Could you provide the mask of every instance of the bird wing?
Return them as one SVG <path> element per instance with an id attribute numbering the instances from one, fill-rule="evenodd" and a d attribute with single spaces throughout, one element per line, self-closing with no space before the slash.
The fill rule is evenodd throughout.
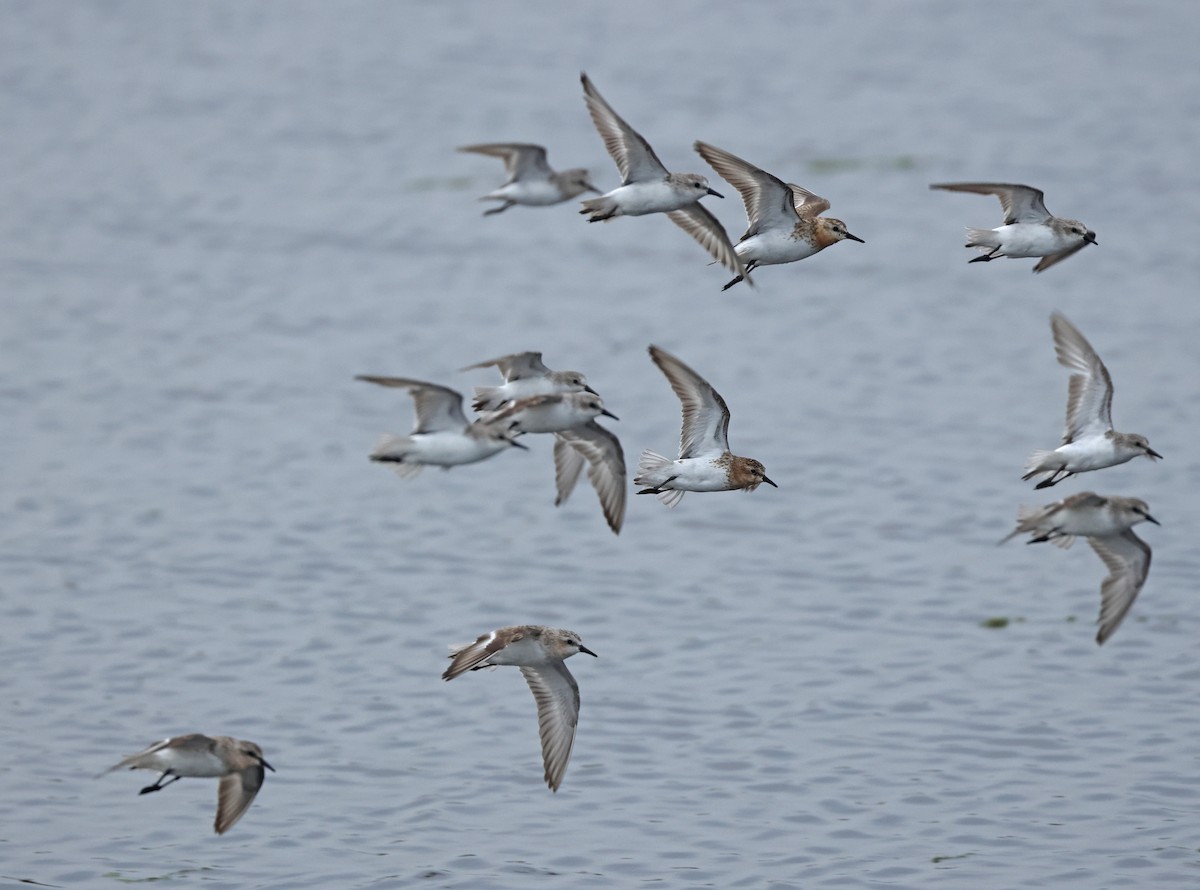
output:
<path id="1" fill-rule="evenodd" d="M 152 760 L 141 763 L 142 759 L 150 755 L 156 754 L 171 743 L 172 739 L 168 738 L 151 745 L 139 752 L 126 757 L 116 764 L 104 771 L 101 775 L 126 767 L 131 769 L 142 768 L 153 768 Z"/>
<path id="2" fill-rule="evenodd" d="M 545 780 L 552 791 L 556 791 L 561 783 L 573 746 L 578 718 L 580 699 L 577 683 L 562 662 L 558 660 L 535 666 L 519 666 L 537 703 L 539 727 L 545 771 Z"/>
<path id="3" fill-rule="evenodd" d="M 553 172 L 547 162 L 546 149 L 540 145 L 523 143 L 491 143 L 459 147 L 459 151 L 468 152 L 497 157 L 503 160 L 510 183 L 519 179 L 549 179 Z"/>
<path id="4" fill-rule="evenodd" d="M 561 433 L 556 433 L 554 447 L 556 494 L 555 506 L 558 506 L 565 502 L 572 492 L 586 463 L 586 459 L 580 451 L 574 447 L 570 440 L 563 437 Z"/>
<path id="5" fill-rule="evenodd" d="M 531 351 L 511 354 L 464 367 L 462 371 L 496 366 L 507 383 L 517 380 L 548 375 L 552 371 L 542 362 L 541 353 Z"/>
<path id="6" fill-rule="evenodd" d="M 627 477 L 623 451 L 617 436 L 593 420 L 583 426 L 557 433 L 555 446 L 556 478 L 558 489 L 557 505 L 562 503 L 573 487 L 580 471 L 579 463 L 586 458 L 588 465 L 588 478 L 597 494 L 606 520 L 614 533 L 620 533 L 626 507 Z M 566 457 L 567 451 L 575 457 Z"/>
<path id="7" fill-rule="evenodd" d="M 1100 626 L 1096 638 L 1098 644 L 1103 644 L 1117 629 L 1128 612 L 1146 580 L 1151 562 L 1151 548 L 1131 531 L 1127 529 L 1119 535 L 1089 537 L 1088 541 L 1110 572 L 1101 584 L 1101 606 L 1098 622 Z"/>
<path id="8" fill-rule="evenodd" d="M 664 179 L 669 173 L 647 141 L 614 111 L 598 92 L 585 73 L 580 75 L 588 110 L 608 152 L 615 162 L 622 177 L 622 186 L 637 181 Z"/>
<path id="9" fill-rule="evenodd" d="M 104 771 L 101 775 L 126 767 L 133 769 L 160 769 L 163 763 L 157 755 L 169 748 L 188 750 L 205 750 L 212 751 L 215 747 L 214 739 L 199 733 L 194 733 L 181 736 L 167 738 L 152 744 L 141 751 L 126 757 L 118 763 Z"/>
<path id="10" fill-rule="evenodd" d="M 427 433 L 445 431 L 461 431 L 468 426 L 462 407 L 462 397 L 460 393 L 445 386 L 407 378 L 366 375 L 358 375 L 355 379 L 383 386 L 407 389 L 414 401 L 417 422 L 412 433 Z"/>
<path id="11" fill-rule="evenodd" d="M 995 195 L 1001 202 L 1006 225 L 1020 222 L 1027 223 L 1045 223 L 1051 216 L 1045 208 L 1042 191 L 1025 185 L 1002 183 L 942 183 L 929 186 L 934 189 Z"/>
<path id="12" fill-rule="evenodd" d="M 796 212 L 799 217 L 809 219 L 814 218 L 830 208 L 830 202 L 825 198 L 819 196 L 799 185 L 794 183 L 787 183 L 792 193 L 792 198 Z"/>
<path id="13" fill-rule="evenodd" d="M 241 770 L 222 777 L 218 787 L 218 803 L 214 826 L 216 834 L 223 834 L 238 821 L 252 803 L 263 783 L 265 772 L 262 764 L 255 764 Z"/>
<path id="14" fill-rule="evenodd" d="M 1113 428 L 1111 413 L 1113 386 L 1108 370 L 1094 349 L 1080 331 L 1062 314 L 1056 312 L 1050 317 L 1057 358 L 1060 364 L 1074 372 L 1069 379 L 1068 398 L 1063 444 L 1069 443 L 1084 435 L 1101 435 Z"/>
<path id="15" fill-rule="evenodd" d="M 499 631 L 493 631 L 483 634 L 470 644 L 452 647 L 450 666 L 443 672 L 442 679 L 448 681 L 468 671 L 484 666 L 487 659 L 510 644 L 523 638 L 524 634 L 519 631 L 511 632 L 506 628 Z"/>
<path id="16" fill-rule="evenodd" d="M 1088 241 L 1081 241 L 1081 242 L 1060 252 L 1046 255 L 1033 267 L 1033 272 L 1037 273 L 1041 272 L 1066 259 L 1078 252 L 1088 245 Z"/>
<path id="17" fill-rule="evenodd" d="M 680 443 L 680 458 L 688 458 L 710 453 L 723 453 L 728 451 L 728 427 L 730 415 L 725 401 L 711 385 L 681 360 L 652 344 L 648 349 L 652 359 L 664 374 L 681 403 L 683 419 Z"/>
<path id="18" fill-rule="evenodd" d="M 714 259 L 752 285 L 752 281 L 726 232 L 717 219 L 701 203 L 695 202 L 683 208 L 668 212 L 667 216 L 705 248 Z"/>
<path id="19" fill-rule="evenodd" d="M 742 197 L 749 223 L 746 234 L 742 236 L 742 240 L 755 234 L 762 228 L 781 228 L 792 229 L 798 221 L 792 189 L 778 178 L 731 153 L 701 141 L 695 141 L 694 148 L 713 168 L 719 175 L 733 186 Z"/>

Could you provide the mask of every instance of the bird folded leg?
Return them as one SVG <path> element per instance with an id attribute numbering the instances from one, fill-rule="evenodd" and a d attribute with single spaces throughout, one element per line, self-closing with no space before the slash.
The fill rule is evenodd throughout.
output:
<path id="1" fill-rule="evenodd" d="M 1034 489 L 1041 489 L 1050 487 L 1075 474 L 1064 467 L 1054 471 L 1051 476 L 1043 480 L 1036 485 Z"/>
<path id="2" fill-rule="evenodd" d="M 145 794 L 161 790 L 174 782 L 179 780 L 181 776 L 175 775 L 168 781 L 164 783 L 163 780 L 168 777 L 169 773 L 163 773 L 155 783 L 142 789 L 138 794 Z"/>

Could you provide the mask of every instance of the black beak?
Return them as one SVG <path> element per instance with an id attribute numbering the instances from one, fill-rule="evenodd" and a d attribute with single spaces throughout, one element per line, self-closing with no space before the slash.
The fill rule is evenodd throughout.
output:
<path id="1" fill-rule="evenodd" d="M 592 394 L 598 395 L 600 394 L 588 385 L 585 384 L 582 390 Z"/>
<path id="2" fill-rule="evenodd" d="M 524 450 L 529 450 L 527 446 L 514 439 L 509 441 L 512 447 L 518 448 Z"/>
<path id="3" fill-rule="evenodd" d="M 764 475 L 762 478 L 762 481 L 774 487 L 778 488 L 777 484 L 770 479 Z"/>
<path id="4" fill-rule="evenodd" d="M 1144 514 L 1146 520 L 1155 524 L 1161 526 L 1161 523 L 1152 516 L 1149 513 Z"/>
<path id="5" fill-rule="evenodd" d="M 606 409 L 602 409 L 600 413 L 604 416 L 609 417 L 615 420 L 619 420 L 619 418 L 614 414 Z"/>
<path id="6" fill-rule="evenodd" d="M 588 191 L 599 194 L 603 194 L 600 190 L 593 186 L 588 182 L 585 181 L 584 185 L 585 187 L 585 191 Z"/>
<path id="7" fill-rule="evenodd" d="M 1089 230 L 1084 237 L 1085 242 L 1098 245 L 1098 242 L 1096 240 L 1096 236 L 1094 232 Z"/>
<path id="8" fill-rule="evenodd" d="M 847 232 L 845 237 L 849 240 L 852 240 L 861 243 L 866 243 L 865 241 L 857 236 Z"/>
<path id="9" fill-rule="evenodd" d="M 274 767 L 269 764 L 264 758 L 258 757 L 259 760 L 262 766 L 271 771 L 274 772 L 276 771 Z"/>
<path id="10" fill-rule="evenodd" d="M 579 651 L 593 656 L 594 657 L 598 657 L 596 654 L 581 644 L 579 646 Z"/>
<path id="11" fill-rule="evenodd" d="M 1162 455 L 1147 446 L 1145 450 L 1146 455 L 1152 458 L 1162 459 Z"/>
<path id="12" fill-rule="evenodd" d="M 724 198 L 724 196 L 714 190 L 710 187 L 707 191 L 707 194 L 715 196 L 719 198 Z"/>

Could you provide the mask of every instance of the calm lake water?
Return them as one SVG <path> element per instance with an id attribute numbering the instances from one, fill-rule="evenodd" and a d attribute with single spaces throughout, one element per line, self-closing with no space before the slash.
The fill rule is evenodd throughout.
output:
<path id="1" fill-rule="evenodd" d="M 0 657 L 0 886 L 108 887 L 145 881 L 227 888 L 1194 887 L 1200 884 L 1199 458 L 1200 199 L 1200 10 L 1180 3 L 777 3 L 621 2 L 548 8 L 518 3 L 7 3 L 0 11 Z M 456 369 L 510 351 L 541 349 L 551 367 L 582 369 L 613 411 L 631 468 L 643 447 L 670 453 L 679 438 L 679 404 L 645 352 L 655 342 L 704 373 L 731 405 L 734 451 L 761 459 L 779 490 L 687 496 L 676 510 L 632 496 L 622 535 L 610 534 L 587 482 L 556 510 L 550 444 L 402 482 L 366 457 L 381 434 L 411 428 L 409 399 L 353 380 L 357 372 L 417 376 L 468 391 L 495 375 Z M 702 138 L 824 195 L 865 245 L 847 243 L 721 294 L 728 275 L 665 218 L 586 225 L 569 204 L 482 217 L 478 197 L 504 181 L 500 163 L 453 148 L 495 139 L 543 142 L 557 167 L 588 166 L 602 189 L 618 181 L 580 98 L 581 69 L 673 169 L 709 172 L 690 144 Z M 1104 568 L 1089 548 L 996 547 L 1018 508 L 1087 489 L 1144 497 L 1163 526 L 1138 529 L 1155 550 L 1149 580 L 1128 621 L 1102 649 L 1092 641 Z M 601 658 L 571 661 L 584 700 L 574 756 L 559 794 L 543 786 L 532 697 L 512 668 L 441 682 L 446 646 L 507 623 L 571 627 Z M 1117 428 L 1146 434 L 1164 462 L 1137 461 L 1038 493 L 1018 480 L 1027 453 L 1058 441 L 1068 373 L 1055 362 L 1047 318 L 1057 308 L 1086 332 L 1115 377 Z M 211 833 L 216 783 L 194 780 L 139 798 L 147 774 L 92 776 L 152 740 L 191 730 L 255 739 L 276 768 L 246 818 L 223 838 Z M 965 179 L 1025 182 L 1044 188 L 1051 211 L 1087 221 L 1100 244 L 1037 277 L 1029 259 L 968 266 L 962 228 L 1000 222 L 995 199 L 929 191 L 928 183 Z M 735 237 L 745 225 L 736 191 L 712 177 L 727 199 L 706 201 Z"/>

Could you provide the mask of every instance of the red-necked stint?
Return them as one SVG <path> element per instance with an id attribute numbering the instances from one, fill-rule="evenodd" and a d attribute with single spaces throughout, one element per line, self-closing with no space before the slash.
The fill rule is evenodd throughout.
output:
<path id="1" fill-rule="evenodd" d="M 584 392 L 595 393 L 582 373 L 570 370 L 553 371 L 544 364 L 541 352 L 531 351 L 511 354 L 464 367 L 463 371 L 496 366 L 506 382 L 499 386 L 475 386 L 473 409 L 478 412 L 498 409 L 507 402 L 529 396 L 560 392 Z"/>
<path id="2" fill-rule="evenodd" d="M 1090 492 L 1082 492 L 1040 508 L 1020 507 L 1017 528 L 999 543 L 1026 532 L 1033 536 L 1027 543 L 1052 542 L 1066 550 L 1077 536 L 1086 536 L 1090 545 L 1110 571 L 1101 586 L 1101 604 L 1096 641 L 1101 645 L 1115 632 L 1129 610 L 1145 582 L 1151 562 L 1151 548 L 1133 533 L 1132 526 L 1143 521 L 1159 524 L 1143 500 L 1129 497 L 1103 496 Z"/>
<path id="3" fill-rule="evenodd" d="M 448 467 L 477 462 L 512 447 L 526 448 L 513 438 L 518 434 L 504 425 L 495 425 L 483 417 L 469 424 L 462 410 L 462 395 L 456 391 L 441 385 L 405 378 L 367 375 L 358 375 L 356 379 L 388 387 L 407 389 L 415 402 L 416 425 L 408 436 L 386 435 L 370 456 L 371 460 L 393 463 L 396 471 L 402 478 L 416 474 L 424 464 Z"/>
<path id="4" fill-rule="evenodd" d="M 579 652 L 596 655 L 583 645 L 578 634 L 568 630 L 536 625 L 503 627 L 482 635 L 473 643 L 451 647 L 451 664 L 441 677 L 448 682 L 466 671 L 505 665 L 518 666 L 536 700 L 546 782 L 552 791 L 558 791 L 573 747 L 578 719 L 580 700 L 577 683 L 564 665 L 564 660 Z"/>
<path id="5" fill-rule="evenodd" d="M 581 74 L 585 100 L 592 119 L 622 177 L 622 185 L 600 197 L 583 201 L 581 213 L 589 216 L 589 222 L 604 221 L 620 216 L 636 216 L 663 212 L 703 246 L 715 260 L 752 284 L 748 274 L 723 227 L 698 201 L 707 195 L 722 196 L 710 187 L 706 177 L 693 173 L 669 173 L 646 140 L 615 112 L 595 88 L 586 74 Z"/>
<path id="6" fill-rule="evenodd" d="M 667 507 L 674 507 L 686 491 L 755 490 L 762 482 L 777 487 L 766 475 L 763 465 L 755 459 L 732 455 L 728 443 L 729 410 L 723 398 L 708 382 L 676 357 L 651 344 L 649 351 L 651 358 L 664 374 L 682 405 L 682 426 L 679 459 L 673 460 L 647 449 L 642 454 L 634 484 L 647 486 L 637 494 L 656 494 Z"/>
<path id="7" fill-rule="evenodd" d="M 573 198 L 586 191 L 601 193 L 590 183 L 587 169 L 577 168 L 556 172 L 548 165 L 546 149 L 540 145 L 524 143 L 487 143 L 459 147 L 459 151 L 496 157 L 503 160 L 509 178 L 503 186 L 483 196 L 478 200 L 499 200 L 503 203 L 484 212 L 484 216 L 499 213 L 514 205 L 537 206 L 553 205 Z"/>
<path id="8" fill-rule="evenodd" d="M 1054 312 L 1050 318 L 1058 362 L 1074 372 L 1069 380 L 1065 430 L 1061 444 L 1056 450 L 1036 450 L 1026 462 L 1024 480 L 1046 475 L 1035 487 L 1039 489 L 1051 486 L 1075 474 L 1118 465 L 1140 456 L 1160 460 L 1162 456 L 1151 448 L 1146 437 L 1138 434 L 1116 432 L 1113 428 L 1111 409 L 1114 388 L 1109 372 L 1091 345 L 1078 329 L 1060 313 Z"/>
<path id="9" fill-rule="evenodd" d="M 1077 220 L 1055 217 L 1046 210 L 1041 190 L 1024 185 L 1000 183 L 943 183 L 930 185 L 934 189 L 995 195 L 1001 202 L 1005 219 L 1004 224 L 994 229 L 969 228 L 966 247 L 979 249 L 984 254 L 968 262 L 986 262 L 1001 256 L 1016 258 L 1042 257 L 1033 268 L 1033 272 L 1042 272 L 1077 252 L 1087 245 L 1097 243 L 1095 233 Z"/>
<path id="10" fill-rule="evenodd" d="M 807 258 L 840 241 L 849 239 L 860 243 L 864 240 L 849 232 L 845 223 L 838 219 L 819 215 L 830 207 L 830 202 L 795 184 L 787 183 L 725 150 L 697 140 L 694 146 L 697 152 L 727 181 L 737 189 L 742 198 L 748 219 L 748 228 L 734 248 L 748 271 L 762 265 L 790 263 Z M 724 286 L 725 291 L 743 279 L 739 275 Z"/>
<path id="11" fill-rule="evenodd" d="M 195 733 L 166 739 L 124 759 L 106 771 L 110 772 L 124 768 L 160 771 L 161 775 L 155 783 L 141 789 L 140 794 L 157 792 L 183 777 L 219 778 L 218 801 L 214 829 L 217 834 L 223 834 L 239 820 L 253 802 L 263 783 L 266 769 L 275 770 L 264 758 L 261 748 L 256 743 L 223 736 L 207 736 Z"/>

